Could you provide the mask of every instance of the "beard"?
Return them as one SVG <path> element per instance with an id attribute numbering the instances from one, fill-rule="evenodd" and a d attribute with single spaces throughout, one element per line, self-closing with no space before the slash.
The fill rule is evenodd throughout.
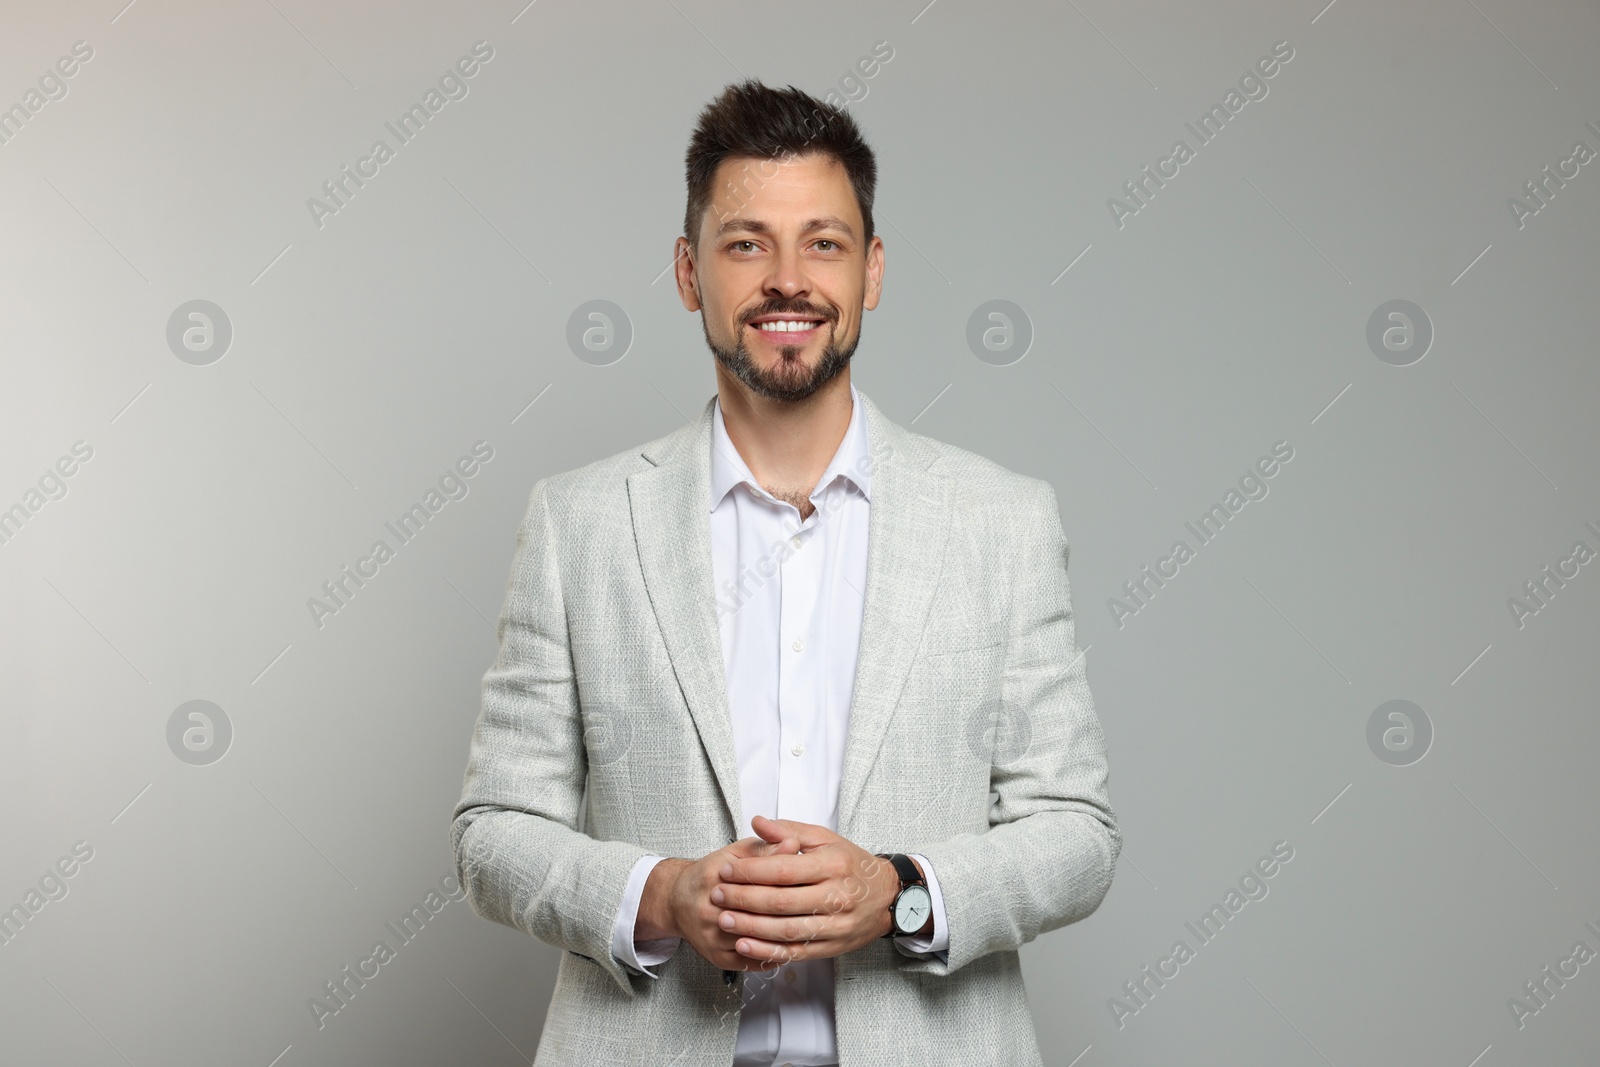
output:
<path id="1" fill-rule="evenodd" d="M 702 312 L 702 324 L 707 343 L 719 364 L 726 368 L 756 395 L 786 402 L 797 402 L 807 399 L 848 366 L 859 342 L 860 333 L 841 349 L 832 333 L 835 318 L 828 318 L 830 335 L 816 363 L 808 368 L 804 361 L 802 345 L 782 345 L 778 346 L 779 360 L 770 371 L 757 363 L 745 343 L 744 324 L 740 326 L 734 345 L 730 347 L 718 345 L 712 338 Z M 791 308 L 757 310 L 753 317 L 768 313 L 796 310 Z M 816 309 L 805 308 L 808 313 Z"/>

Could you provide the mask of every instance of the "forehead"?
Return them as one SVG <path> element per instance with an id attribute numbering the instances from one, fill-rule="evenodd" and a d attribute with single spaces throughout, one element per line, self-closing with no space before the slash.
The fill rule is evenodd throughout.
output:
<path id="1" fill-rule="evenodd" d="M 815 153 L 802 156 L 773 159 L 730 157 L 718 166 L 710 208 L 702 221 L 702 231 L 714 234 L 724 223 L 736 219 L 756 220 L 778 226 L 830 215 L 845 221 L 859 235 L 863 223 L 846 168 L 831 155 Z"/>

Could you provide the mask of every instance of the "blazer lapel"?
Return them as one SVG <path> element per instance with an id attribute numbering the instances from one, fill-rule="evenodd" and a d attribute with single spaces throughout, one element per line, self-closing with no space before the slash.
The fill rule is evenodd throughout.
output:
<path id="1" fill-rule="evenodd" d="M 717 624 L 710 540 L 709 488 L 714 397 L 705 404 L 699 419 L 649 446 L 642 453 L 655 467 L 633 473 L 627 480 L 634 533 L 647 592 L 675 672 L 714 773 L 736 834 L 743 824 L 737 768 L 720 635 Z"/>
<path id="2" fill-rule="evenodd" d="M 928 472 L 931 453 L 889 419 L 857 388 L 866 412 L 873 462 L 865 607 L 838 807 L 840 833 L 845 833 L 890 721 L 926 627 L 946 548 L 952 493 L 948 480 Z M 734 827 L 743 827 L 738 773 L 715 602 L 710 542 L 709 475 L 714 396 L 696 421 L 644 448 L 643 454 L 654 466 L 628 476 L 627 482 L 634 533 L 647 592 L 673 666 Z"/>
<path id="3" fill-rule="evenodd" d="M 873 460 L 865 606 L 838 806 L 838 832 L 848 837 L 857 801 L 877 756 L 925 630 L 946 551 L 953 494 L 948 479 L 929 473 L 930 454 L 915 438 L 890 420 L 857 388 L 866 410 Z"/>

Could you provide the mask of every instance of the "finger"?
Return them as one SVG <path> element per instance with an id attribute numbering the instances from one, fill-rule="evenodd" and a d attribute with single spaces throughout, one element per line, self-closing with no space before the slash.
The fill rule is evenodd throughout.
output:
<path id="1" fill-rule="evenodd" d="M 768 842 L 775 843 L 782 841 L 785 837 L 791 836 L 785 826 L 781 825 L 775 820 L 757 814 L 752 820 L 752 828 L 760 838 Z"/>
<path id="2" fill-rule="evenodd" d="M 754 847 L 748 855 L 757 856 L 782 855 L 794 855 L 801 852 L 799 838 L 789 837 L 777 843 L 762 842 L 759 846 Z"/>
<path id="3" fill-rule="evenodd" d="M 786 916 L 782 917 L 761 915 L 737 911 L 723 911 L 719 917 L 718 926 L 722 933 L 740 938 L 746 937 L 778 943 L 807 944 L 837 936 L 842 927 L 833 917 L 824 915 Z"/>
<path id="4" fill-rule="evenodd" d="M 719 851 L 731 858 L 736 858 L 753 855 L 761 854 L 759 850 L 768 847 L 766 842 L 761 838 L 752 836 L 740 839 L 722 847 Z"/>
<path id="5" fill-rule="evenodd" d="M 836 842 L 840 839 L 838 834 L 821 825 L 790 820 L 769 819 L 763 816 L 757 816 L 752 821 L 752 828 L 768 840 L 774 839 L 771 835 L 777 835 L 781 837 L 794 836 L 800 839 L 802 849 L 809 849 Z M 755 825 L 755 820 L 759 820 L 763 825 L 759 827 Z"/>
<path id="6" fill-rule="evenodd" d="M 775 965 L 779 965 L 811 959 L 822 958 L 829 954 L 821 944 L 795 944 L 776 942 L 750 937 L 740 937 L 735 946 L 736 951 L 741 957 L 756 961 L 767 961 Z"/>
<path id="7" fill-rule="evenodd" d="M 734 859 L 723 864 L 719 874 L 723 882 L 740 882 L 779 885 L 810 884 L 827 879 L 827 871 L 821 859 L 805 854 L 782 854 Z"/>
<path id="8" fill-rule="evenodd" d="M 771 972 L 781 965 L 782 961 L 767 958 L 755 959 L 741 954 L 736 950 L 737 935 L 722 930 L 712 921 L 705 932 L 705 947 L 697 949 L 703 957 L 723 970 L 761 972 Z"/>
<path id="9" fill-rule="evenodd" d="M 725 846 L 714 855 L 724 864 L 737 860 L 763 856 L 785 851 L 779 846 L 769 843 L 758 837 L 748 837 Z M 798 850 L 791 847 L 786 851 L 793 853 Z M 712 870 L 713 874 L 718 869 L 714 864 Z"/>
<path id="10" fill-rule="evenodd" d="M 763 835 L 754 840 L 758 843 L 745 855 L 799 854 L 802 850 L 800 838 L 795 834 L 784 834 L 777 821 L 756 815 L 755 819 L 760 821 Z"/>
<path id="11" fill-rule="evenodd" d="M 715 946 L 710 957 L 725 969 L 739 971 L 771 971 L 782 965 L 783 960 L 765 957 L 758 959 L 741 954 L 737 949 L 738 936 L 718 930 L 715 935 Z"/>
<path id="12" fill-rule="evenodd" d="M 827 883 L 804 886 L 773 886 L 736 883 L 717 883 L 709 893 L 710 902 L 720 908 L 774 916 L 789 915 L 832 914 L 844 910 L 852 901 L 834 885 Z"/>

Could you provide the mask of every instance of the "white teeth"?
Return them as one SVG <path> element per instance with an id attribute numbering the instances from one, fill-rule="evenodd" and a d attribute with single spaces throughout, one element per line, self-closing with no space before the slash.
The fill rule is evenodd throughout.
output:
<path id="1" fill-rule="evenodd" d="M 820 323 L 796 320 L 780 320 L 760 323 L 756 324 L 758 329 L 768 332 L 794 332 L 812 329 Z"/>

